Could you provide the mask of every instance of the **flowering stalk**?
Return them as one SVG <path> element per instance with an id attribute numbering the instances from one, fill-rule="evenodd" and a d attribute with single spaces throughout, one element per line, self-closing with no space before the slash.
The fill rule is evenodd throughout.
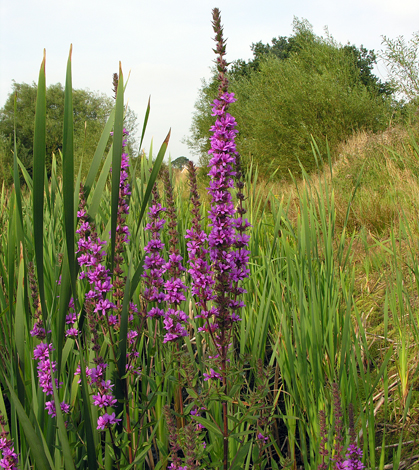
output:
<path id="1" fill-rule="evenodd" d="M 186 313 L 180 309 L 180 303 L 186 300 L 185 293 L 186 287 L 182 281 L 181 276 L 185 269 L 182 265 L 183 258 L 180 254 L 178 246 L 179 235 L 177 228 L 176 209 L 173 194 L 173 188 L 170 179 L 169 171 L 166 169 L 163 174 L 163 178 L 165 190 L 168 221 L 169 247 L 169 260 L 166 266 L 166 272 L 170 278 L 165 282 L 164 287 L 166 293 L 165 300 L 168 307 L 166 311 L 163 323 L 167 332 L 164 338 L 163 342 L 176 342 L 176 346 L 178 354 L 177 359 L 179 358 L 180 348 L 178 339 L 188 335 L 185 325 L 188 319 Z M 177 409 L 180 413 L 182 426 L 185 426 L 181 380 L 181 374 L 178 360 L 178 372 Z"/>
<path id="2" fill-rule="evenodd" d="M 0 467 L 6 470 L 17 470 L 18 460 L 18 455 L 15 453 L 14 448 L 13 441 L 8 439 L 7 437 L 9 433 L 5 429 L 6 422 L 3 416 L 0 411 L 0 425 L 1 429 L 0 436 Z"/>
<path id="3" fill-rule="evenodd" d="M 174 341 L 188 334 L 184 324 L 187 322 L 187 315 L 179 307 L 181 302 L 186 299 L 184 294 L 186 287 L 181 279 L 181 273 L 186 270 L 182 265 L 182 257 L 179 252 L 178 245 L 178 236 L 175 203 L 174 204 L 173 191 L 168 171 L 164 171 L 163 178 L 165 187 L 169 235 L 169 260 L 165 267 L 165 272 L 169 278 L 164 284 L 165 295 L 164 299 L 168 307 L 165 313 L 164 326 L 167 332 L 163 341 L 164 343 Z"/>
<path id="4" fill-rule="evenodd" d="M 204 332 L 212 333 L 212 329 L 209 320 L 212 314 L 208 309 L 208 303 L 216 298 L 213 288 L 215 281 L 212 275 L 212 270 L 208 260 L 209 250 L 205 248 L 208 238 L 201 225 L 200 208 L 201 205 L 197 187 L 196 170 L 193 162 L 189 160 L 188 167 L 188 175 L 190 188 L 192 207 L 192 228 L 186 230 L 185 238 L 191 240 L 187 242 L 187 249 L 189 257 L 189 264 L 190 268 L 188 271 L 191 276 L 191 291 L 195 298 L 199 313 L 197 317 L 205 320 L 205 326 L 198 329 Z"/>
<path id="5" fill-rule="evenodd" d="M 334 470 L 363 470 L 365 467 L 362 461 L 362 451 L 358 446 L 356 442 L 356 437 L 354 425 L 354 419 L 353 406 L 351 403 L 348 408 L 349 428 L 349 441 L 350 443 L 346 452 L 346 460 L 343 460 L 343 452 L 344 450 L 343 441 L 342 410 L 338 384 L 333 383 L 332 388 L 334 415 L 334 427 L 333 454 L 328 463 L 325 461 L 329 453 L 327 449 L 328 439 L 326 425 L 326 416 L 323 410 L 319 412 L 320 432 L 320 445 L 319 452 L 322 458 L 321 462 L 318 467 L 318 470 L 327 470 L 331 464 Z"/>
<path id="6" fill-rule="evenodd" d="M 348 406 L 349 429 L 350 444 L 346 454 L 346 459 L 343 463 L 343 468 L 350 470 L 363 470 L 365 467 L 362 462 L 362 456 L 363 452 L 358 446 L 356 442 L 356 438 L 354 422 L 354 412 L 352 403 Z"/>
<path id="7" fill-rule="evenodd" d="M 160 233 L 166 222 L 161 215 L 167 210 L 160 204 L 157 188 L 155 183 L 152 192 L 152 198 L 151 205 L 148 212 L 149 221 L 146 225 L 145 230 L 151 231 L 151 238 L 144 250 L 146 254 L 144 262 L 144 272 L 142 276 L 145 280 L 145 288 L 143 296 L 146 302 L 156 304 L 146 313 L 148 317 L 163 316 L 165 311 L 159 305 L 164 301 L 165 297 L 163 290 L 164 281 L 163 276 L 165 271 L 166 263 L 161 254 L 164 245 L 160 237 Z"/>
<path id="8" fill-rule="evenodd" d="M 318 465 L 318 470 L 327 470 L 328 466 L 326 463 L 326 459 L 328 455 L 327 444 L 328 441 L 326 425 L 326 415 L 323 409 L 319 413 L 320 435 L 320 447 L 319 452 L 321 456 L 322 460 L 319 466 Z"/>
<path id="9" fill-rule="evenodd" d="M 78 262 L 82 269 L 79 278 L 88 280 L 90 289 L 85 296 L 84 306 L 91 335 L 92 349 L 95 354 L 93 361 L 96 367 L 90 369 L 86 366 L 86 373 L 88 382 L 96 394 L 92 396 L 94 405 L 99 407 L 103 412 L 106 407 L 112 407 L 116 404 L 116 400 L 112 394 L 113 385 L 110 380 L 105 380 L 105 373 L 107 366 L 102 356 L 98 354 L 101 348 L 98 329 L 102 327 L 102 332 L 118 324 L 118 318 L 114 313 L 115 305 L 106 298 L 107 294 L 113 288 L 109 271 L 102 262 L 106 253 L 102 248 L 105 242 L 101 241 L 96 232 L 93 225 L 89 223 L 85 207 L 84 188 L 80 186 L 80 207 L 77 215 L 80 221 L 80 228 L 76 231 L 80 236 L 78 243 Z M 99 416 L 97 423 L 97 429 L 102 431 L 121 420 L 115 417 L 115 413 L 110 414 L 106 412 Z M 80 367 L 76 371 L 75 375 L 81 374 Z"/>
<path id="10" fill-rule="evenodd" d="M 53 395 L 53 380 L 52 373 L 56 372 L 57 365 L 56 361 L 52 361 L 50 357 L 50 353 L 53 349 L 52 343 L 44 342 L 46 335 L 46 331 L 43 324 L 42 316 L 39 305 L 38 293 L 33 268 L 33 264 L 29 263 L 28 269 L 29 281 L 33 303 L 35 323 L 33 328 L 30 332 L 31 336 L 40 340 L 40 342 L 34 349 L 34 359 L 38 362 L 37 366 L 39 385 L 47 396 Z M 55 417 L 56 415 L 55 400 L 50 400 L 45 402 L 45 408 L 50 416 Z M 60 403 L 61 412 L 65 413 L 69 413 L 71 406 L 64 401 Z M 55 385 L 57 389 L 64 383 L 55 378 Z"/>
<path id="11" fill-rule="evenodd" d="M 343 437 L 342 434 L 343 429 L 342 420 L 342 412 L 339 387 L 337 383 L 333 383 L 332 388 L 334 411 L 334 418 L 335 422 L 334 427 L 335 436 L 334 445 L 334 454 L 332 459 L 335 463 L 335 468 L 338 469 L 342 468 Z"/>
<path id="12" fill-rule="evenodd" d="M 209 165 L 210 185 L 208 189 L 213 201 L 209 213 L 211 231 L 208 237 L 209 254 L 213 282 L 208 282 L 209 267 L 204 258 L 206 254 L 202 246 L 206 240 L 200 229 L 198 211 L 199 207 L 193 195 L 194 215 L 193 229 L 187 233 L 189 239 L 188 248 L 191 258 L 191 267 L 189 271 L 193 279 L 194 293 L 198 295 L 201 311 L 199 316 L 207 321 L 204 330 L 209 333 L 216 349 L 214 358 L 219 366 L 219 371 L 212 369 L 205 376 L 205 380 L 216 378 L 222 380 L 224 394 L 228 395 L 227 380 L 228 351 L 230 347 L 234 324 L 241 319 L 237 311 L 244 306 L 244 302 L 238 300 L 238 295 L 246 291 L 237 285 L 248 275 L 247 265 L 249 257 L 247 246 L 249 237 L 244 233 L 249 224 L 243 217 L 246 211 L 243 207 L 243 200 L 240 162 L 235 144 L 236 128 L 236 121 L 228 112 L 229 105 L 235 101 L 234 94 L 228 92 L 227 65 L 225 58 L 225 43 L 219 10 L 213 9 L 213 27 L 215 34 L 218 76 L 219 82 L 218 95 L 212 106 L 212 115 L 216 117 L 215 124 L 209 129 L 212 133 Z M 224 453 L 223 465 L 225 470 L 228 468 L 228 435 L 227 402 L 222 402 Z M 237 175 L 237 196 L 239 201 L 238 212 L 239 218 L 235 219 L 236 212 L 232 199 L 231 190 L 234 186 L 234 179 Z M 215 305 L 208 309 L 206 303 L 212 299 Z M 194 190 L 193 178 L 190 188 Z"/>

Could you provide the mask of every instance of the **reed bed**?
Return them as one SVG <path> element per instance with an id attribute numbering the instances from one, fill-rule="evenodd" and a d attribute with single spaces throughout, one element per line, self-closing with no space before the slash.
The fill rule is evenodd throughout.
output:
<path id="1" fill-rule="evenodd" d="M 192 225 L 198 220 L 205 232 L 211 229 L 207 216 L 211 201 L 201 187 L 201 206 L 190 195 L 190 185 L 170 168 L 160 172 L 170 134 L 161 146 L 155 161 L 143 155 L 128 161 L 124 155 L 124 82 L 121 68 L 115 107 L 106 125 L 84 182 L 74 165 L 72 114 L 71 51 L 67 69 L 62 175 L 58 175 L 55 156 L 49 182 L 45 176 L 45 57 L 39 75 L 34 148 L 34 171 L 31 178 L 14 154 L 14 189 L 1 191 L 0 287 L 0 406 L 4 468 L 14 468 L 15 454 L 21 469 L 209 469 L 350 468 L 348 461 L 369 468 L 406 468 L 417 460 L 417 363 L 419 274 L 417 256 L 416 191 L 405 191 L 409 205 L 400 205 L 404 180 L 416 184 L 417 146 L 414 141 L 398 150 L 376 145 L 376 153 L 384 152 L 386 173 L 397 197 L 387 197 L 394 210 L 385 218 L 367 216 L 365 211 L 374 207 L 365 177 L 383 166 L 351 166 L 326 160 L 326 169 L 313 176 L 305 173 L 291 184 L 279 187 L 259 181 L 257 168 L 251 168 L 236 183 L 239 190 L 232 201 L 235 208 L 245 208 L 250 226 L 248 277 L 244 276 L 239 319 L 224 329 L 216 341 L 207 329 L 216 328 L 202 313 L 202 306 L 189 287 L 195 282 L 190 267 L 193 259 L 188 242 Z M 149 313 L 160 305 L 147 290 L 154 285 L 148 259 L 151 224 L 161 240 L 163 263 L 173 263 L 171 256 L 181 256 L 186 267 L 178 276 L 185 288 L 179 301 L 171 301 L 171 318 Z M 104 318 L 93 314 L 90 288 L 86 280 L 92 273 L 81 260 L 81 233 L 94 234 L 96 255 L 110 275 L 94 285 L 101 293 L 107 280 L 113 284 L 112 295 L 100 297 Z M 160 228 L 158 201 L 174 210 L 170 231 Z M 166 322 L 180 317 L 175 335 Z M 313 142 L 313 154 L 320 164 L 322 156 Z M 115 320 L 104 302 L 114 302 Z M 146 109 L 141 147 L 150 110 Z M 20 171 L 26 180 L 26 188 L 20 187 Z M 129 239 L 121 235 L 123 226 L 128 227 Z M 112 147 L 105 153 L 112 130 Z"/>

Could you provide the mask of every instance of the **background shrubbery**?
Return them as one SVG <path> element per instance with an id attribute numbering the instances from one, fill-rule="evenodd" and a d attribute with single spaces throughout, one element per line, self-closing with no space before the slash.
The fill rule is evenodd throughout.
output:
<path id="1" fill-rule="evenodd" d="M 326 38 L 314 35 L 310 24 L 305 21 L 294 20 L 294 36 L 274 38 L 271 45 L 256 43 L 251 47 L 255 58 L 249 62 L 239 61 L 233 63 L 230 75 L 230 89 L 236 93 L 237 101 L 231 108 L 236 117 L 240 131 L 237 139 L 238 149 L 245 161 L 257 164 L 261 173 L 267 175 L 278 169 L 278 176 L 287 178 L 289 171 L 298 173 L 301 163 L 308 172 L 316 167 L 311 147 L 311 135 L 315 138 L 321 151 L 325 152 L 327 140 L 333 153 L 338 144 L 358 130 L 379 131 L 385 128 L 394 109 L 391 97 L 392 89 L 389 84 L 381 82 L 371 73 L 376 60 L 375 53 L 362 47 L 338 45 L 329 34 Z M 217 86 L 215 75 L 209 83 L 204 82 L 198 99 L 188 142 L 191 149 L 199 155 L 202 166 L 206 166 L 208 160 L 210 116 L 210 103 Z"/>

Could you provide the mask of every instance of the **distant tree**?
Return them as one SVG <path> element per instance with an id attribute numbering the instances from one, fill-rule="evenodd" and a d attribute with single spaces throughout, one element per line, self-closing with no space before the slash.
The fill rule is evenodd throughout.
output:
<path id="1" fill-rule="evenodd" d="M 386 48 L 380 52 L 380 57 L 386 66 L 392 84 L 399 94 L 400 94 L 408 100 L 418 100 L 419 96 L 419 31 L 413 33 L 412 38 L 406 42 L 405 38 L 401 36 L 393 40 L 384 36 L 382 43 Z"/>
<path id="2" fill-rule="evenodd" d="M 373 74 L 374 65 L 377 64 L 377 56 L 373 50 L 369 50 L 363 47 L 363 44 L 359 49 L 354 45 L 350 45 L 348 44 L 343 47 L 344 52 L 348 54 L 352 59 L 356 67 L 355 69 L 355 73 L 363 85 L 373 92 L 389 96 L 394 92 L 393 86 L 388 82 L 382 82 L 378 77 Z"/>
<path id="3" fill-rule="evenodd" d="M 180 170 L 188 164 L 189 160 L 189 159 L 183 156 L 180 156 L 171 163 L 172 167 L 175 168 L 180 169 Z"/>
<path id="4" fill-rule="evenodd" d="M 36 84 L 17 83 L 13 82 L 12 91 L 9 95 L 4 106 L 0 110 L 0 137 L 2 141 L 2 147 L 0 168 L 4 171 L 3 178 L 8 179 L 8 174 L 11 170 L 13 158 L 14 104 L 15 94 L 17 98 L 16 131 L 18 156 L 22 161 L 30 174 L 32 174 L 34 124 L 37 89 Z M 74 146 L 76 169 L 83 158 L 83 171 L 85 174 L 88 168 L 104 126 L 115 101 L 105 95 L 81 89 L 73 89 Z M 46 153 L 47 171 L 49 174 L 53 153 L 57 154 L 62 148 L 63 120 L 64 110 L 64 87 L 58 83 L 47 87 L 46 102 L 47 107 L 46 116 Z M 136 117 L 133 112 L 129 110 L 127 122 L 128 131 L 134 132 Z M 135 141 L 131 138 L 131 144 Z"/>
<path id="5" fill-rule="evenodd" d="M 252 45 L 254 57 L 250 62 L 238 61 L 233 63 L 229 74 L 230 90 L 236 94 L 237 101 L 230 108 L 238 123 L 237 148 L 245 161 L 253 160 L 266 175 L 279 168 L 278 176 L 288 176 L 289 170 L 298 172 L 301 161 L 308 171 L 316 166 L 311 147 L 311 136 L 315 138 L 324 152 L 327 140 L 332 149 L 357 129 L 379 130 L 386 125 L 389 107 L 387 88 L 372 73 L 375 54 L 362 47 L 358 49 L 353 46 L 343 47 L 335 42 L 331 36 L 324 38 L 314 35 L 310 23 L 295 19 L 294 32 L 291 38 L 280 37 L 272 41 L 272 45 L 257 43 Z M 216 95 L 217 83 L 215 73 L 211 80 L 203 83 L 195 108 L 188 145 L 191 150 L 200 157 L 200 166 L 207 167 L 210 130 L 212 124 L 211 103 Z"/>

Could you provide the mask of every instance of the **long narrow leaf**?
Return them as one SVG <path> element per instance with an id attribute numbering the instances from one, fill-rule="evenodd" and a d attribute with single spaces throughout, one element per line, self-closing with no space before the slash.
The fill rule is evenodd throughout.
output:
<path id="1" fill-rule="evenodd" d="M 116 101 L 115 110 L 115 117 L 112 165 L 112 179 L 111 202 L 111 258 L 110 262 L 111 268 L 111 272 L 113 272 L 115 248 L 119 196 L 120 174 L 122 151 L 123 129 L 124 105 L 124 98 L 123 75 L 120 63 L 119 70 L 119 77 Z"/>
<path id="2" fill-rule="evenodd" d="M 36 464 L 38 470 L 52 470 L 48 462 L 48 460 L 45 454 L 42 443 L 35 431 L 20 401 L 7 378 L 8 377 L 4 377 L 6 383 L 9 389 L 11 399 L 16 409 L 19 419 L 20 426 L 22 427 Z"/>
<path id="3" fill-rule="evenodd" d="M 46 308 L 44 286 L 43 254 L 44 214 L 44 190 L 45 168 L 46 142 L 46 102 L 45 51 L 44 56 L 41 66 L 39 75 L 36 106 L 33 157 L 33 231 L 35 254 L 40 300 L 45 325 L 46 323 Z"/>
<path id="4" fill-rule="evenodd" d="M 63 145 L 63 194 L 64 222 L 68 262 L 72 291 L 74 300 L 76 301 L 76 277 L 75 254 L 75 240 L 74 187 L 74 162 L 73 139 L 74 130 L 73 125 L 72 83 L 71 70 L 71 64 L 72 46 L 70 46 L 69 56 L 67 65 L 64 108 Z"/>

